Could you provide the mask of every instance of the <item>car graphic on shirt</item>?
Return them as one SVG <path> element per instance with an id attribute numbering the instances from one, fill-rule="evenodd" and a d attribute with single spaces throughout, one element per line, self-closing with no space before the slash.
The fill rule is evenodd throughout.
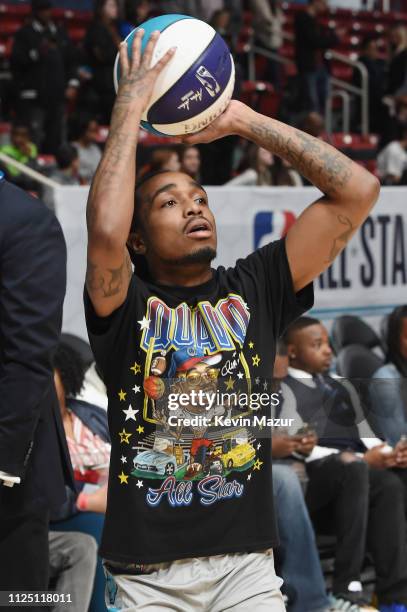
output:
<path id="1" fill-rule="evenodd" d="M 254 460 L 256 452 L 253 446 L 247 440 L 243 440 L 228 438 L 223 441 L 222 448 L 216 449 L 216 452 L 219 456 L 225 468 L 229 470 L 246 467 Z"/>
<path id="2" fill-rule="evenodd" d="M 186 460 L 181 445 L 174 444 L 173 440 L 157 435 L 155 439 L 154 448 L 142 451 L 137 454 L 133 461 L 134 468 L 139 475 L 151 476 L 151 478 L 164 476 L 165 477 L 173 475 L 179 470 L 186 466 Z"/>
<path id="3" fill-rule="evenodd" d="M 156 474 L 162 476 L 169 476 L 174 474 L 178 468 L 175 457 L 162 452 L 151 449 L 140 453 L 134 458 L 134 468 L 140 472 L 146 472 L 150 475 Z"/>

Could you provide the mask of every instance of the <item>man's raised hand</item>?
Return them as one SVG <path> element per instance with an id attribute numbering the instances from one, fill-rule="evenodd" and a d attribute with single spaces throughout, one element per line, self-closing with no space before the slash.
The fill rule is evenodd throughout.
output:
<path id="1" fill-rule="evenodd" d="M 117 104 L 134 102 L 139 103 L 142 112 L 147 108 L 153 89 L 155 83 L 160 73 L 174 55 L 176 47 L 169 49 L 159 61 L 151 69 L 150 67 L 153 54 L 160 35 L 160 31 L 154 31 L 151 35 L 143 54 L 141 53 L 142 39 L 144 35 L 144 29 L 139 29 L 135 34 L 132 45 L 132 53 L 131 60 L 129 60 L 127 42 L 125 41 L 121 43 L 119 51 L 120 65 L 120 79 L 117 98 Z"/>

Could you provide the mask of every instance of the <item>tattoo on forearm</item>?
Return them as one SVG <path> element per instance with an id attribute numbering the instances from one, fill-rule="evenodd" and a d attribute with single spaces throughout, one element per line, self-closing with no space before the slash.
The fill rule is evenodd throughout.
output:
<path id="1" fill-rule="evenodd" d="M 339 222 L 343 227 L 340 234 L 334 238 L 330 252 L 326 263 L 332 263 L 335 259 L 339 253 L 344 247 L 350 239 L 355 228 L 349 218 L 343 215 L 339 214 L 337 218 Z"/>
<path id="2" fill-rule="evenodd" d="M 333 194 L 345 187 L 352 175 L 352 162 L 339 152 L 329 145 L 294 128 L 290 129 L 290 135 L 286 135 L 271 125 L 256 122 L 250 125 L 251 132 L 257 137 L 261 145 L 269 149 L 277 155 L 290 162 L 292 166 L 319 188 L 327 194 Z"/>
<path id="3" fill-rule="evenodd" d="M 124 287 L 125 281 L 129 282 L 132 274 L 132 268 L 130 259 L 127 254 L 124 263 L 118 268 L 103 269 L 99 266 L 88 259 L 86 278 L 86 285 L 89 293 L 96 294 L 104 298 L 109 298 L 118 294 Z"/>

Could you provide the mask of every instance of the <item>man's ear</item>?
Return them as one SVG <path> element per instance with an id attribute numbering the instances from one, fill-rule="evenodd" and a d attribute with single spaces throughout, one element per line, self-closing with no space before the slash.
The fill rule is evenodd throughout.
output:
<path id="1" fill-rule="evenodd" d="M 296 348 L 295 344 L 291 343 L 287 345 L 287 352 L 290 363 L 291 362 L 296 359 L 297 355 L 296 354 Z"/>
<path id="2" fill-rule="evenodd" d="M 141 235 L 142 234 L 138 231 L 135 232 L 130 234 L 127 243 L 132 250 L 138 255 L 145 255 L 146 251 L 146 246 L 144 240 Z"/>

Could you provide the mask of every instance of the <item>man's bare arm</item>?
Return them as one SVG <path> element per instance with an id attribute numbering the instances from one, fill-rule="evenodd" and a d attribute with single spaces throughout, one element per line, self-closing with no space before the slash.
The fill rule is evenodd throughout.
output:
<path id="1" fill-rule="evenodd" d="M 375 177 L 331 146 L 301 131 L 255 112 L 242 103 L 232 101 L 225 113 L 205 130 L 194 136 L 186 138 L 187 142 L 209 142 L 227 134 L 236 134 L 251 140 L 287 161 L 306 178 L 324 193 L 324 197 L 310 205 L 300 216 L 288 232 L 286 246 L 295 290 L 298 291 L 316 277 L 331 264 L 366 218 L 379 193 L 379 183 Z"/>
<path id="2" fill-rule="evenodd" d="M 99 316 L 108 316 L 125 301 L 132 273 L 132 266 L 126 245 L 133 217 L 136 169 L 136 150 L 141 116 L 148 103 L 156 79 L 173 54 L 173 50 L 169 51 L 152 69 L 149 68 L 155 45 L 159 37 L 159 32 L 152 34 L 142 57 L 140 52 L 143 30 L 134 37 L 131 66 L 128 60 L 126 42 L 120 46 L 120 57 L 121 77 L 118 94 L 114 106 L 109 134 L 105 149 L 92 183 L 87 205 L 88 255 L 86 286 L 95 310 Z"/>

